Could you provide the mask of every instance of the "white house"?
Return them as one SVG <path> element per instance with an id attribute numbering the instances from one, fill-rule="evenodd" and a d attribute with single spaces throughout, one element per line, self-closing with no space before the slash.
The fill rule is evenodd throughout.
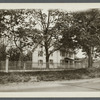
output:
<path id="1" fill-rule="evenodd" d="M 71 53 L 67 53 L 60 51 L 55 51 L 54 53 L 50 55 L 49 60 L 49 64 L 50 68 L 56 68 L 60 67 L 61 64 L 62 66 L 63 68 L 65 64 L 66 63 L 73 63 L 74 62 L 75 54 L 70 52 Z M 43 47 L 38 46 L 36 50 L 33 52 L 32 57 L 32 67 L 35 68 L 46 68 L 46 63 L 45 56 L 46 58 L 45 53 L 45 51 Z"/>

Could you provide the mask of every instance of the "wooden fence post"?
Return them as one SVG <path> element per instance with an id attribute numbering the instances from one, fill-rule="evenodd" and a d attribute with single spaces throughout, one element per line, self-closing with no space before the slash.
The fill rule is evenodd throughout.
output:
<path id="1" fill-rule="evenodd" d="M 5 72 L 8 73 L 9 67 L 9 55 L 7 55 L 6 58 L 6 67 L 5 65 L 6 69 L 5 67 Z"/>
<path id="2" fill-rule="evenodd" d="M 24 68 L 22 69 L 26 70 L 26 64 L 24 60 Z"/>

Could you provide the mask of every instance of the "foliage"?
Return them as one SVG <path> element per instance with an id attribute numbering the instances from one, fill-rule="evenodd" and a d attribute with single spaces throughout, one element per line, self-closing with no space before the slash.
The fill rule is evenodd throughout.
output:
<path id="1" fill-rule="evenodd" d="M 96 23 L 97 19 L 99 21 L 98 19 L 99 15 L 99 11 L 95 9 L 91 9 L 93 10 L 90 10 L 82 12 L 77 12 L 73 13 L 74 21 L 74 30 L 75 34 L 77 37 L 76 38 L 78 42 L 79 40 L 79 42 L 84 49 L 85 49 L 84 45 L 87 47 L 94 46 L 95 44 L 94 40 L 95 41 L 94 37 L 97 33 L 97 31 L 99 31 L 97 26 L 100 24 Z"/>
<path id="2" fill-rule="evenodd" d="M 2 44 L 0 46 L 0 61 L 4 61 L 6 58 L 6 46 Z"/>
<path id="3" fill-rule="evenodd" d="M 26 76 L 22 75 L 20 75 L 12 73 L 8 75 L 4 75 L 0 77 L 0 84 L 4 84 L 16 82 L 28 82 L 30 79 L 31 78 L 27 75 L 28 76 L 24 75 Z"/>
<path id="4" fill-rule="evenodd" d="M 45 48 L 46 64 L 47 68 L 49 68 L 49 56 L 53 53 L 58 50 L 64 49 L 68 51 L 71 50 L 75 50 L 81 48 L 86 52 L 89 59 L 88 62 L 90 67 L 92 67 L 92 62 L 93 54 L 96 52 L 100 53 L 100 22 L 99 24 L 100 18 L 100 11 L 97 9 L 89 9 L 91 10 L 77 12 L 69 13 L 66 11 L 56 9 L 52 10 L 52 9 L 45 12 L 44 10 L 40 9 L 22 9 L 8 10 L 4 9 L 6 10 L 0 10 L 0 40 L 2 37 L 5 41 L 6 39 L 6 44 L 4 41 L 4 45 L 10 49 L 9 51 L 11 58 L 10 56 L 10 60 L 12 59 L 19 58 L 19 60 L 23 60 L 25 52 L 30 50 L 30 51 L 34 52 L 35 49 L 40 45 Z M 12 47 L 18 49 L 12 49 Z"/>
<path id="5" fill-rule="evenodd" d="M 7 40 L 9 41 L 7 46 L 9 46 L 9 48 L 13 47 L 19 49 L 20 55 L 19 59 L 21 59 L 19 60 L 23 59 L 23 52 L 28 49 L 31 48 L 29 49 L 34 49 L 36 48 L 38 44 L 38 40 L 36 40 L 40 38 L 38 34 L 39 32 L 34 28 L 35 24 L 35 23 L 31 21 L 32 18 L 30 16 L 27 11 L 28 10 L 22 9 L 17 9 L 13 10 L 3 10 L 4 13 L 3 16 L 5 18 L 4 22 L 3 22 L 6 27 L 4 34 L 3 32 L 4 36 L 6 36 L 6 42 Z"/>
<path id="6" fill-rule="evenodd" d="M 88 59 L 88 66 L 91 67 L 92 67 L 92 63 L 93 63 L 92 59 L 93 59 L 94 48 L 97 47 L 98 40 L 96 39 L 97 37 L 98 32 L 99 34 L 99 28 L 100 24 L 96 22 L 100 20 L 99 15 L 100 17 L 100 11 L 97 9 L 92 9 L 90 10 L 78 12 L 76 12 L 72 14 L 73 16 L 73 26 L 72 26 L 74 34 L 75 34 L 75 36 L 74 40 L 77 41 L 79 48 L 80 46 L 83 50 L 84 51 L 87 53 Z"/>
<path id="7" fill-rule="evenodd" d="M 19 61 L 20 53 L 19 49 L 17 48 L 10 48 L 8 52 L 10 57 L 9 58 L 10 61 Z M 25 61 L 31 61 L 32 59 L 32 52 L 28 51 L 26 55 L 25 53 L 23 59 Z"/>
<path id="8" fill-rule="evenodd" d="M 18 61 L 19 59 L 20 53 L 18 49 L 19 48 L 10 48 L 8 52 L 10 57 L 9 60 L 12 61 Z"/>
<path id="9" fill-rule="evenodd" d="M 62 37 L 62 34 L 60 30 L 60 23 L 63 22 L 64 17 L 63 19 L 63 17 L 67 16 L 67 12 L 61 11 L 57 9 L 53 10 L 48 10 L 48 11 L 47 13 L 40 9 L 36 9 L 38 10 L 29 10 L 31 13 L 36 22 L 36 25 L 38 25 L 37 30 L 40 30 L 41 34 L 42 41 L 40 45 L 41 45 L 45 48 L 46 62 L 46 67 L 49 68 L 49 56 L 53 53 L 61 48 L 61 43 L 60 41 Z"/>

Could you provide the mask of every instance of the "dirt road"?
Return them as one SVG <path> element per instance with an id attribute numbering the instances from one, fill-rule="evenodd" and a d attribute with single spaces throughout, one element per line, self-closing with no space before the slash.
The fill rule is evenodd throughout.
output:
<path id="1" fill-rule="evenodd" d="M 94 92 L 100 91 L 100 78 L 95 78 L 97 79 L 90 79 L 80 80 L 64 81 L 56 81 L 40 82 L 36 82 L 20 83 L 11 83 L 4 85 L 0 85 L 0 92 L 83 92 L 87 91 L 85 92 L 89 91 Z"/>

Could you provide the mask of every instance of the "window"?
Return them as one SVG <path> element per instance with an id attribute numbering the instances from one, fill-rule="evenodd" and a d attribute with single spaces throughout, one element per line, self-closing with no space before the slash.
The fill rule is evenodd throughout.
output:
<path id="1" fill-rule="evenodd" d="M 60 56 L 64 57 L 65 56 L 65 52 L 61 51 L 60 52 Z"/>
<path id="2" fill-rule="evenodd" d="M 51 59 L 49 60 L 50 64 L 54 65 L 53 64 L 53 60 Z"/>
<path id="3" fill-rule="evenodd" d="M 69 57 L 71 58 L 72 57 L 72 53 L 69 53 Z"/>
<path id="4" fill-rule="evenodd" d="M 41 57 L 43 56 L 43 51 L 38 51 L 38 56 L 42 56 Z"/>
<path id="5" fill-rule="evenodd" d="M 43 65 L 43 60 L 38 60 L 38 65 Z"/>
<path id="6" fill-rule="evenodd" d="M 65 61 L 62 59 L 61 61 L 60 59 L 60 64 L 63 65 L 64 65 Z"/>

